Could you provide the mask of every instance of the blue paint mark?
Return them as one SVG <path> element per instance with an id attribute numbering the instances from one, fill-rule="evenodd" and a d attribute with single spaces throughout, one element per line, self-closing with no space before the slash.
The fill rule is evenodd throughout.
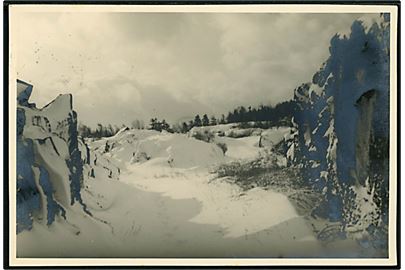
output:
<path id="1" fill-rule="evenodd" d="M 310 94 L 310 84 L 304 84 L 296 89 L 294 98 L 298 104 L 298 109 L 294 116 L 298 131 L 298 141 L 296 153 L 298 163 L 303 166 L 303 176 L 307 183 L 319 191 L 326 188 L 326 193 L 322 205 L 315 209 L 314 213 L 330 220 L 346 222 L 345 212 L 349 211 L 355 197 L 354 193 L 350 191 L 350 187 L 356 184 L 355 172 L 357 166 L 356 151 L 357 138 L 362 134 L 357 134 L 360 117 L 360 111 L 356 104 L 359 98 L 368 91 L 373 90 L 376 94 L 376 100 L 372 117 L 372 136 L 388 140 L 389 136 L 389 26 L 375 23 L 366 31 L 361 21 L 356 21 L 352 24 L 350 37 L 340 37 L 336 35 L 331 39 L 330 50 L 330 56 L 319 71 L 313 77 L 313 83 L 325 89 L 320 96 L 314 93 Z M 327 158 L 329 143 L 329 136 L 324 136 L 332 120 L 334 121 L 334 135 L 337 139 L 336 158 L 336 172 L 331 160 Z M 388 172 L 381 172 L 384 179 L 382 185 L 383 190 L 388 188 Z M 311 145 L 306 145 L 305 134 L 309 128 L 311 134 Z M 321 179 L 320 175 L 322 171 L 328 172 L 327 181 Z M 389 14 L 382 14 L 385 22 L 389 21 Z M 320 164 L 317 168 L 311 166 L 315 160 Z M 333 107 L 328 107 L 327 100 L 332 102 Z"/>
<path id="2" fill-rule="evenodd" d="M 55 216 L 59 214 L 60 212 L 64 217 L 65 215 L 65 210 L 54 200 L 53 195 L 53 188 L 49 178 L 49 174 L 47 170 L 43 167 L 39 166 L 40 173 L 39 180 L 40 185 L 42 189 L 45 194 L 47 202 L 47 225 L 51 225 L 54 221 L 55 220 Z"/>

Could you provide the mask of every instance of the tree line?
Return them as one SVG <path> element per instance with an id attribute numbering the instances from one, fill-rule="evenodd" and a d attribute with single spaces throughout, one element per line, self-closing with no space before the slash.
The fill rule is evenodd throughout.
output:
<path id="1" fill-rule="evenodd" d="M 264 128 L 268 128 L 273 126 L 290 125 L 294 112 L 297 108 L 297 104 L 291 100 L 289 101 L 282 102 L 273 107 L 271 106 L 261 105 L 256 108 L 251 106 L 248 107 L 240 106 L 229 112 L 226 117 L 223 113 L 219 119 L 214 116 L 209 117 L 206 113 L 201 118 L 198 113 L 194 118 L 194 119 L 187 122 L 183 122 L 179 124 L 175 124 L 171 126 L 164 120 L 160 121 L 156 118 L 151 118 L 150 129 L 160 131 L 164 130 L 170 132 L 185 133 L 194 127 L 207 126 L 211 126 L 221 124 L 240 123 L 241 128 L 253 127 Z"/>
<path id="2" fill-rule="evenodd" d="M 115 125 L 113 127 L 111 124 L 105 125 L 98 123 L 96 128 L 92 128 L 82 123 L 79 123 L 78 128 L 78 132 L 79 136 L 86 138 L 95 138 L 110 137 L 116 134 L 123 126 L 119 127 Z"/>
<path id="3" fill-rule="evenodd" d="M 229 112 L 226 115 L 222 114 L 219 118 L 205 114 L 201 117 L 198 113 L 192 120 L 171 125 L 164 119 L 151 118 L 147 128 L 142 120 L 135 119 L 130 126 L 135 129 L 146 129 L 160 131 L 158 132 L 165 131 L 173 133 L 186 133 L 194 127 L 207 126 L 212 126 L 220 124 L 240 123 L 241 128 L 255 127 L 260 128 L 269 128 L 273 126 L 290 125 L 294 112 L 297 108 L 297 104 L 293 100 L 282 102 L 274 106 L 266 105 L 261 105 L 257 107 L 247 106 L 249 107 L 240 106 Z M 95 138 L 108 137 L 115 135 L 124 125 L 120 127 L 109 124 L 107 125 L 103 125 L 99 123 L 95 129 L 93 129 L 83 124 L 79 124 L 78 130 L 80 135 L 83 137 Z"/>
<path id="4" fill-rule="evenodd" d="M 270 121 L 276 123 L 276 124 L 285 119 L 290 119 L 292 118 L 297 107 L 297 104 L 291 100 L 280 103 L 273 107 L 269 106 L 261 105 L 257 108 L 249 106 L 248 108 L 241 106 L 228 113 L 226 119 L 228 123 L 252 122 L 263 121 Z"/>
<path id="5" fill-rule="evenodd" d="M 110 124 L 104 125 L 100 123 L 97 124 L 96 128 L 92 128 L 82 123 L 79 123 L 78 128 L 78 132 L 79 136 L 86 138 L 96 138 L 98 139 L 104 137 L 110 137 L 114 135 L 120 130 L 123 128 L 127 127 L 127 126 L 123 124 L 120 126 L 114 125 L 114 126 Z M 145 125 L 143 121 L 142 120 L 134 119 L 136 120 L 132 121 L 130 127 L 136 129 L 145 129 Z"/>

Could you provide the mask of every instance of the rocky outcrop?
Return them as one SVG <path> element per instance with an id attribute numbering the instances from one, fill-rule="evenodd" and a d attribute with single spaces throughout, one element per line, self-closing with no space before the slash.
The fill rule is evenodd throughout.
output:
<path id="1" fill-rule="evenodd" d="M 72 109 L 72 95 L 61 95 L 42 109 L 37 109 L 35 105 L 28 102 L 33 89 L 32 85 L 18 80 L 17 85 L 17 232 L 31 229 L 34 221 L 42 222 L 50 226 L 58 217 L 65 218 L 65 209 L 78 202 L 85 209 L 80 193 L 82 182 L 83 161 L 81 159 L 81 154 L 78 148 L 77 121 L 77 115 Z"/>
<path id="2" fill-rule="evenodd" d="M 370 25 L 366 25 L 360 21 L 355 21 L 352 26 L 350 36 L 341 37 L 337 35 L 332 38 L 330 48 L 330 56 L 313 78 L 312 83 L 306 83 L 295 89 L 294 99 L 298 106 L 294 119 L 295 136 L 289 141 L 287 154 L 290 163 L 300 167 L 304 178 L 309 185 L 323 194 L 323 203 L 313 210 L 313 214 L 341 224 L 341 230 L 345 236 L 347 232 L 356 232 L 373 234 L 377 229 L 387 226 L 388 180 L 389 100 L 389 17 L 382 13 L 381 20 Z"/>

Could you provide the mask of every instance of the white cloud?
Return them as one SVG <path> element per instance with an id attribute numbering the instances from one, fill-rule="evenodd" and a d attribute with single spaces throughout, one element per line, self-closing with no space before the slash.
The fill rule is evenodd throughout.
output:
<path id="1" fill-rule="evenodd" d="M 129 123 L 135 118 L 164 117 L 170 121 L 191 117 L 197 113 L 224 113 L 238 105 L 255 105 L 279 102 L 291 98 L 293 89 L 300 84 L 311 80 L 313 74 L 328 56 L 329 39 L 337 32 L 348 32 L 354 19 L 366 16 L 362 14 L 193 14 L 79 13 L 26 13 L 19 20 L 18 77 L 34 84 L 33 101 L 42 106 L 59 94 L 68 92 L 74 94 L 74 105 L 81 120 L 91 124 L 98 122 Z"/>

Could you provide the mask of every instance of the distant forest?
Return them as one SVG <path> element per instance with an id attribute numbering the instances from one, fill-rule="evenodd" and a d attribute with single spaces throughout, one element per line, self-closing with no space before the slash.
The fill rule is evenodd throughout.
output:
<path id="1" fill-rule="evenodd" d="M 280 103 L 275 106 L 263 105 L 257 107 L 247 106 L 249 107 L 240 106 L 229 112 L 226 116 L 223 113 L 218 119 L 214 116 L 209 117 L 207 114 L 201 116 L 197 114 L 194 119 L 189 121 L 171 125 L 164 119 L 160 120 L 156 118 L 152 118 L 148 126 L 146 127 L 143 121 L 135 119 L 131 124 L 131 127 L 137 129 L 146 129 L 160 131 L 166 130 L 165 131 L 173 133 L 185 133 L 194 127 L 205 126 L 211 126 L 221 124 L 240 123 L 240 128 L 261 128 L 265 129 L 275 126 L 287 126 L 291 124 L 291 120 L 297 105 L 294 101 L 291 100 Z M 80 122 L 78 129 L 79 135 L 83 137 L 95 138 L 108 137 L 115 135 L 124 125 L 120 127 L 117 126 L 97 124 L 97 128 L 93 129 L 81 123 Z"/>

